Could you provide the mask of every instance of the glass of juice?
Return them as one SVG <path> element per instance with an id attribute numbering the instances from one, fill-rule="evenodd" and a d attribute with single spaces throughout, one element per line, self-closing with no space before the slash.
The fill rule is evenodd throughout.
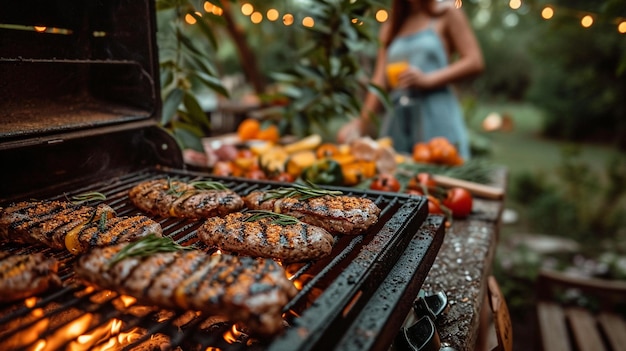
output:
<path id="1" fill-rule="evenodd" d="M 386 69 L 387 79 L 388 83 L 391 88 L 395 88 L 398 83 L 398 77 L 400 73 L 409 68 L 409 63 L 406 61 L 399 61 L 395 62 L 387 63 Z"/>

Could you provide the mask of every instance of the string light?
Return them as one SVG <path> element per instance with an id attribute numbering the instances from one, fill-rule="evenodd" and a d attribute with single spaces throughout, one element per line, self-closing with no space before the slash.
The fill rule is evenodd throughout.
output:
<path id="1" fill-rule="evenodd" d="M 554 15 L 554 11 L 550 6 L 546 6 L 542 11 L 541 13 L 542 17 L 543 18 L 547 20 L 552 18 Z"/>
<path id="2" fill-rule="evenodd" d="M 579 18 L 580 24 L 583 28 L 588 28 L 594 25 L 596 14 L 586 11 L 580 11 L 559 7 L 559 14 Z M 257 24 L 263 21 L 263 15 L 259 11 L 255 11 L 254 7 L 251 3 L 247 2 L 241 5 L 241 12 L 246 16 L 250 16 L 251 22 Z M 542 7 L 540 14 L 543 19 L 548 20 L 553 19 L 557 11 L 553 5 Z M 223 9 L 210 3 L 209 1 L 205 1 L 204 6 L 204 10 L 208 13 L 220 16 L 223 14 Z M 389 18 L 389 12 L 385 9 L 378 9 L 374 14 L 375 20 L 381 23 L 386 22 Z M 616 24 L 618 33 L 622 34 L 626 34 L 626 19 L 622 18 L 617 18 L 612 22 Z M 267 10 L 266 17 L 269 21 L 277 21 L 281 16 L 277 9 L 272 8 Z M 294 15 L 287 13 L 282 16 L 282 21 L 285 26 L 290 26 L 295 22 Z M 520 10 L 523 4 L 521 0 L 509 0 L 508 5 L 512 10 Z M 302 19 L 302 25 L 306 27 L 312 27 L 316 24 L 312 17 L 308 16 Z M 189 24 L 196 24 L 196 19 L 190 14 L 186 14 L 185 21 Z M 462 0 L 455 0 L 455 7 L 459 8 L 462 7 Z M 352 23 L 359 24 L 363 23 L 353 18 Z M 199 12 L 196 16 L 202 16 Z"/>
<path id="3" fill-rule="evenodd" d="M 269 9 L 267 12 L 266 16 L 268 20 L 272 21 L 276 21 L 279 17 L 279 13 L 278 10 L 274 9 Z"/>
<path id="4" fill-rule="evenodd" d="M 510 8 L 516 10 L 520 8 L 521 6 L 521 0 L 510 0 L 509 4 Z"/>
<path id="5" fill-rule="evenodd" d="M 293 24 L 294 22 L 294 18 L 292 14 L 285 14 L 283 17 L 283 23 L 285 26 L 289 26 Z"/>
<path id="6" fill-rule="evenodd" d="M 378 22 L 382 23 L 386 21 L 388 21 L 387 20 L 389 16 L 387 11 L 383 9 L 381 9 L 376 12 L 375 17 Z"/>
<path id="7" fill-rule="evenodd" d="M 263 16 L 260 12 L 256 11 L 250 15 L 250 19 L 252 23 L 257 24 L 263 21 Z"/>
<path id="8" fill-rule="evenodd" d="M 243 3 L 241 7 L 241 12 L 246 16 L 250 16 L 254 11 L 254 7 L 249 3 Z"/>
<path id="9" fill-rule="evenodd" d="M 588 28 L 592 26 L 594 21 L 592 16 L 588 15 L 586 15 L 582 17 L 581 21 L 581 25 L 586 28 Z"/>
<path id="10" fill-rule="evenodd" d="M 190 25 L 192 25 L 196 23 L 197 21 L 195 17 L 191 14 L 190 15 L 189 13 L 185 15 L 185 22 Z M 198 16 L 202 16 L 202 14 L 198 12 L 196 12 L 194 13 Z"/>
<path id="11" fill-rule="evenodd" d="M 207 13 L 211 13 L 214 15 L 220 16 L 223 15 L 223 9 L 218 6 L 216 6 L 207 1 L 204 4 L 204 9 Z"/>
<path id="12" fill-rule="evenodd" d="M 312 17 L 308 16 L 307 16 L 302 19 L 302 24 L 304 27 L 308 27 L 310 28 L 314 27 L 314 20 Z"/>
<path id="13" fill-rule="evenodd" d="M 572 17 L 578 19 L 580 24 L 584 28 L 589 28 L 594 24 L 597 18 L 597 14 L 589 11 L 582 11 L 560 6 L 558 10 L 559 15 Z M 553 19 L 557 10 L 554 6 L 546 6 L 541 9 L 541 17 L 546 20 Z M 616 18 L 611 22 L 617 25 L 617 31 L 622 34 L 626 34 L 626 20 L 623 18 Z M 518 4 L 521 6 L 522 0 L 510 0 L 508 5 L 512 8 Z"/>

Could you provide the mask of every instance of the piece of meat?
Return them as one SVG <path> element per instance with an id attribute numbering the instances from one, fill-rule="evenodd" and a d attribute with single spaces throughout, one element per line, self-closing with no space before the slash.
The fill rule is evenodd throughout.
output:
<path id="1" fill-rule="evenodd" d="M 266 335 L 274 335 L 283 330 L 282 308 L 297 292 L 292 282 L 288 280 L 282 267 L 270 259 L 243 257 L 221 254 L 209 255 L 199 250 L 182 250 L 154 253 L 148 256 L 130 256 L 115 262 L 117 253 L 127 246 L 125 243 L 106 247 L 94 249 L 79 258 L 76 267 L 76 275 L 87 282 L 103 288 L 132 296 L 145 303 L 157 305 L 164 308 L 202 311 L 211 314 L 224 316 L 231 321 L 244 324 L 251 334 Z"/>
<path id="2" fill-rule="evenodd" d="M 105 246 L 125 242 L 133 242 L 152 234 L 158 237 L 162 237 L 162 228 L 160 224 L 145 216 L 140 215 L 134 216 L 115 217 L 107 219 L 89 222 L 79 229 L 68 233 L 64 238 L 64 245 L 71 253 L 76 254 L 84 253 L 93 247 Z"/>
<path id="3" fill-rule="evenodd" d="M 164 217 L 175 217 L 191 219 L 199 219 L 225 215 L 242 209 L 244 204 L 240 196 L 232 190 L 226 189 L 198 189 L 191 185 L 181 181 L 165 179 L 158 179 L 142 182 L 130 189 L 129 197 L 133 204 L 143 211 L 153 215 Z"/>
<path id="4" fill-rule="evenodd" d="M 0 250 L 0 302 L 9 302 L 33 296 L 47 290 L 51 287 L 61 285 L 61 281 L 57 274 L 58 270 L 58 261 L 53 258 L 47 258 L 43 253 L 25 254 L 16 254 L 8 251 Z"/>
<path id="5" fill-rule="evenodd" d="M 66 234 L 72 231 L 78 230 L 87 223 L 104 217 L 108 219 L 115 216 L 115 212 L 110 206 L 103 204 L 96 207 L 80 205 L 65 201 L 22 201 L 0 209 L 0 239 L 6 242 L 43 244 L 56 249 L 63 249 L 65 245 L 64 239 Z"/>
<path id="6" fill-rule="evenodd" d="M 244 197 L 244 203 L 249 209 L 266 210 L 293 216 L 306 223 L 321 227 L 334 234 L 354 235 L 361 234 L 377 221 L 381 210 L 371 199 L 342 195 L 325 195 L 301 200 L 297 197 L 281 196 L 276 196 L 270 191 L 256 190 Z"/>
<path id="7" fill-rule="evenodd" d="M 0 209 L 0 240 L 7 242 L 23 244 L 42 244 L 55 249 L 66 249 L 74 254 L 80 254 L 93 247 L 113 244 L 119 242 L 134 241 L 151 233 L 162 237 L 162 228 L 158 223 L 145 216 L 123 217 L 116 217 L 115 212 L 109 205 L 102 204 L 95 207 L 75 204 L 63 201 L 23 201 Z"/>
<path id="8" fill-rule="evenodd" d="M 227 252 L 256 257 L 274 258 L 286 263 L 307 261 L 324 257 L 331 253 L 334 240 L 332 235 L 322 228 L 304 223 L 292 217 L 294 223 L 290 221 L 286 224 L 279 224 L 276 218 L 252 211 L 244 213 L 240 212 L 229 214 L 223 218 L 215 217 L 207 219 L 197 232 L 200 239 L 207 244 Z"/>

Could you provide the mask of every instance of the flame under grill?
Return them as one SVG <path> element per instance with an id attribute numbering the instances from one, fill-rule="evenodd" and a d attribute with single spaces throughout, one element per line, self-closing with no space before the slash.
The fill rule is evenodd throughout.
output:
<path id="1" fill-rule="evenodd" d="M 444 231 L 441 219 L 428 217 L 424 199 L 397 194 L 367 192 L 354 189 L 340 189 L 351 195 L 367 197 L 375 201 L 382 210 L 379 222 L 364 235 L 338 237 L 330 257 L 302 264 L 294 264 L 284 267 L 300 291 L 283 309 L 286 326 L 285 332 L 270 340 L 254 340 L 223 318 L 190 311 L 169 311 L 137 303 L 133 298 L 91 288 L 74 279 L 73 265 L 77 258 L 67 252 L 36 246 L 2 244 L 2 249 L 18 253 L 43 252 L 58 259 L 61 263 L 59 274 L 64 286 L 16 303 L 0 305 L 0 344 L 2 349 L 65 350 L 171 349 L 212 350 L 284 350 L 343 349 L 362 350 L 387 348 L 393 339 L 434 260 L 443 239 Z M 59 192 L 47 199 L 65 199 L 81 193 L 96 191 L 106 195 L 106 202 L 120 215 L 143 214 L 128 200 L 127 191 L 139 182 L 155 178 L 170 177 L 188 181 L 202 179 L 219 180 L 242 196 L 256 189 L 268 189 L 285 185 L 279 183 L 210 177 L 205 174 L 173 169 L 165 170 L 159 168 L 129 173 L 122 176 L 81 185 Z M 161 224 L 166 235 L 183 245 L 190 245 L 208 252 L 214 250 L 197 239 L 196 231 L 203 222 L 168 218 L 153 218 Z"/>

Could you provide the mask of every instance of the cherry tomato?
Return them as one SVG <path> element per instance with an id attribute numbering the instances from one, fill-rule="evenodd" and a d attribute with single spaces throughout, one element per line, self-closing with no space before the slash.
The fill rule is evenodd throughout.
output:
<path id="1" fill-rule="evenodd" d="M 281 172 L 272 177 L 272 180 L 276 181 L 281 182 L 291 183 L 295 181 L 295 177 L 291 174 L 287 172 Z"/>
<path id="2" fill-rule="evenodd" d="M 429 214 L 444 214 L 443 210 L 441 209 L 441 205 L 439 199 L 431 195 L 427 195 L 428 201 L 428 209 Z"/>
<path id="3" fill-rule="evenodd" d="M 263 180 L 267 179 L 267 177 L 265 173 L 262 170 L 258 169 L 253 169 L 244 173 L 244 177 L 249 179 L 256 180 Z"/>
<path id="4" fill-rule="evenodd" d="M 407 189 L 414 189 L 419 190 L 423 192 L 425 187 L 430 188 L 436 187 L 436 183 L 433 178 L 431 174 L 424 172 L 420 172 L 412 177 L 407 184 Z"/>
<path id="5" fill-rule="evenodd" d="M 217 161 L 213 167 L 212 173 L 217 176 L 232 176 L 233 174 L 233 166 L 231 162 L 227 161 Z"/>
<path id="6" fill-rule="evenodd" d="M 401 187 L 400 183 L 394 175 L 390 173 L 383 173 L 376 175 L 370 186 L 370 189 L 374 190 L 392 192 L 398 192 Z"/>
<path id="7" fill-rule="evenodd" d="M 443 201 L 443 205 L 450 209 L 452 213 L 453 217 L 459 218 L 463 218 L 467 217 L 471 213 L 473 201 L 473 197 L 469 191 L 463 188 L 454 187 L 448 190 L 446 198 Z"/>

